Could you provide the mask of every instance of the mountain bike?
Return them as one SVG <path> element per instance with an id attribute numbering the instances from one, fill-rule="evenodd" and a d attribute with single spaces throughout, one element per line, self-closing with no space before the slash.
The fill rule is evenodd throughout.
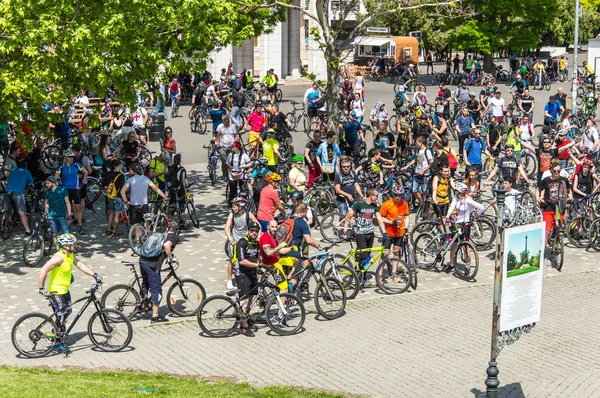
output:
<path id="1" fill-rule="evenodd" d="M 287 113 L 286 116 L 291 125 L 290 131 L 297 131 L 296 129 L 302 120 L 303 131 L 308 131 L 311 120 L 310 116 L 308 114 L 304 102 L 289 101 L 293 108 L 292 111 Z M 300 116 L 296 116 L 296 112 L 300 112 Z"/>
<path id="2" fill-rule="evenodd" d="M 30 267 L 34 267 L 37 266 L 44 256 L 48 257 L 54 248 L 53 243 L 51 227 L 46 213 L 42 212 L 42 221 L 34 227 L 32 235 L 25 239 L 23 246 L 23 259 L 26 265 Z"/>
<path id="3" fill-rule="evenodd" d="M 128 243 L 134 254 L 139 255 L 139 252 L 144 243 L 149 236 L 156 232 L 166 231 L 168 222 L 173 220 L 168 217 L 165 211 L 164 204 L 160 201 L 152 201 L 149 203 L 157 205 L 156 212 L 148 212 L 143 215 L 143 222 L 134 224 L 129 230 L 128 235 Z M 126 220 L 129 220 L 128 215 Z"/>
<path id="4" fill-rule="evenodd" d="M 152 304 L 150 300 L 150 295 L 144 295 L 141 285 L 143 280 L 142 276 L 137 273 L 137 262 L 128 262 L 122 261 L 121 263 L 128 268 L 132 274 L 132 278 L 128 284 L 119 284 L 109 287 L 102 297 L 101 301 L 104 308 L 112 308 L 124 314 L 128 319 L 132 320 L 138 315 L 144 314 L 152 309 Z M 176 273 L 177 263 L 167 263 L 168 266 L 160 271 L 168 271 L 167 276 L 163 280 L 161 284 L 163 287 L 167 281 L 173 278 L 176 282 L 171 285 L 167 291 L 166 298 L 168 308 L 173 313 L 179 316 L 191 316 L 196 314 L 201 304 L 206 298 L 206 293 L 204 288 L 200 282 L 190 278 L 180 278 Z"/>
<path id="5" fill-rule="evenodd" d="M 133 328 L 131 322 L 121 313 L 113 309 L 108 309 L 103 307 L 97 296 L 98 291 L 102 285 L 95 283 L 86 292 L 86 296 L 75 301 L 73 305 L 85 301 L 70 326 L 65 330 L 60 326 L 56 312 L 49 316 L 45 314 L 37 312 L 27 314 L 18 319 L 13 327 L 11 335 L 12 344 L 21 355 L 30 358 L 38 358 L 49 354 L 57 344 L 68 344 L 69 335 L 85 310 L 93 303 L 96 312 L 88 320 L 87 332 L 93 344 L 102 351 L 113 352 L 121 351 L 129 345 L 133 336 Z M 51 301 L 54 294 L 50 293 L 47 299 Z"/>
<path id="6" fill-rule="evenodd" d="M 212 139 L 209 146 L 203 146 L 203 148 L 208 150 L 208 169 L 209 175 L 212 185 L 215 185 L 217 180 L 218 164 L 220 157 L 216 145 Z"/>
<path id="7" fill-rule="evenodd" d="M 274 333 L 281 335 L 292 335 L 298 332 L 304 324 L 306 313 L 302 300 L 290 293 L 280 293 L 278 287 L 269 280 L 272 271 L 262 272 L 258 285 L 241 297 L 230 298 L 239 294 L 239 289 L 229 291 L 224 295 L 218 295 L 207 298 L 201 305 L 197 314 L 197 320 L 202 332 L 211 337 L 227 337 L 233 335 L 242 321 L 251 322 L 264 321 Z M 246 304 L 250 296 L 254 296 L 249 306 L 250 310 L 248 314 L 241 310 Z M 262 316 L 258 313 L 251 314 L 257 303 Z M 264 312 L 260 310 L 264 306 Z"/>

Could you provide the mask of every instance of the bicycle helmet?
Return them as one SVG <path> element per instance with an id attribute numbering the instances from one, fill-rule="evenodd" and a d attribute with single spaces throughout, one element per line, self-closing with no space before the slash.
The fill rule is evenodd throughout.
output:
<path id="1" fill-rule="evenodd" d="M 167 228 L 173 230 L 178 231 L 180 228 L 180 224 L 175 221 L 171 221 L 167 224 Z"/>
<path id="2" fill-rule="evenodd" d="M 267 175 L 266 175 L 265 179 L 268 183 L 272 183 L 281 180 L 281 176 L 279 174 L 275 173 L 271 173 Z"/>
<path id="3" fill-rule="evenodd" d="M 299 201 L 303 200 L 304 197 L 303 192 L 295 190 L 290 194 L 290 199 L 293 200 Z"/>
<path id="4" fill-rule="evenodd" d="M 261 98 L 261 102 L 266 103 L 269 101 L 268 96 L 262 96 Z"/>
<path id="5" fill-rule="evenodd" d="M 387 148 L 386 147 L 385 143 L 380 140 L 376 140 L 374 144 L 375 148 L 383 149 Z"/>
<path id="6" fill-rule="evenodd" d="M 516 79 L 520 79 L 521 77 L 520 73 L 519 75 L 518 73 L 516 76 Z"/>
<path id="7" fill-rule="evenodd" d="M 476 97 L 476 94 L 474 92 L 470 92 L 469 95 L 471 97 Z"/>
<path id="8" fill-rule="evenodd" d="M 56 240 L 59 246 L 61 247 L 69 245 L 75 244 L 77 240 L 75 236 L 74 235 L 70 233 L 65 233 L 67 234 L 62 234 L 57 237 Z"/>
<path id="9" fill-rule="evenodd" d="M 245 198 L 239 197 L 237 197 L 233 199 L 231 203 L 234 204 L 239 205 L 237 206 L 243 207 L 246 205 L 247 201 Z"/>
<path id="10" fill-rule="evenodd" d="M 257 229 L 260 231 L 261 229 L 260 225 L 257 223 L 253 221 L 250 221 L 248 224 L 248 230 Z"/>
<path id="11" fill-rule="evenodd" d="M 457 193 L 461 193 L 461 194 L 466 192 L 467 188 L 467 186 L 463 183 L 461 182 L 457 182 L 455 185 L 455 189 Z"/>
<path id="12" fill-rule="evenodd" d="M 398 184 L 394 184 L 392 187 L 392 194 L 396 195 L 400 195 L 404 194 L 404 190 L 403 186 Z"/>
<path id="13" fill-rule="evenodd" d="M 303 156 L 299 155 L 295 155 L 294 157 L 293 155 L 292 161 L 295 163 L 303 162 L 304 158 Z"/>
<path id="14" fill-rule="evenodd" d="M 66 157 L 75 157 L 75 155 L 72 150 L 68 149 L 69 150 L 64 151 L 63 156 Z"/>
<path id="15" fill-rule="evenodd" d="M 355 110 L 351 110 L 349 113 L 349 115 L 354 116 L 356 116 L 356 114 Z"/>
<path id="16" fill-rule="evenodd" d="M 465 79 L 461 79 L 460 82 L 461 86 L 463 84 L 466 84 L 466 80 Z"/>
<path id="17" fill-rule="evenodd" d="M 587 158 L 583 160 L 582 166 L 586 166 L 590 167 L 590 168 L 594 166 L 593 162 L 589 159 Z"/>

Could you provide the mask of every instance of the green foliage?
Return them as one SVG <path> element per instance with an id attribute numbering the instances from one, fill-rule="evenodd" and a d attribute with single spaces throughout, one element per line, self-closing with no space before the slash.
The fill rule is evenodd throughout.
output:
<path id="1" fill-rule="evenodd" d="M 45 125 L 50 116 L 41 109 L 46 102 L 62 104 L 84 87 L 102 95 L 112 83 L 121 94 L 120 101 L 133 102 L 135 88 L 139 88 L 144 80 L 153 80 L 162 65 L 167 72 L 179 72 L 185 70 L 201 70 L 208 59 L 210 51 L 231 43 L 238 44 L 243 40 L 260 34 L 285 16 L 284 10 L 261 8 L 239 12 L 240 5 L 231 1 L 205 0 L 140 0 L 136 1 L 114 0 L 97 1 L 67 0 L 0 0 L 0 57 L 2 64 L 0 71 L 0 118 L 16 120 L 23 111 L 21 104 L 27 102 L 27 111 L 38 124 Z M 53 84 L 54 90 L 45 90 Z"/>
<path id="2" fill-rule="evenodd" d="M 512 251 L 509 251 L 507 257 L 507 268 L 509 271 L 515 268 L 517 264 L 517 259 L 515 255 Z"/>
<path id="3" fill-rule="evenodd" d="M 549 23 L 545 25 L 543 40 L 545 44 L 562 45 L 572 43 L 574 38 L 575 12 L 575 2 L 567 0 L 555 0 L 557 3 L 557 11 Z M 582 44 L 586 42 L 591 38 L 593 38 L 596 31 L 600 26 L 600 1 L 582 2 L 583 8 L 583 12 L 579 22 L 579 40 Z"/>
<path id="4" fill-rule="evenodd" d="M 528 264 L 529 262 L 529 250 L 525 250 L 520 253 L 520 259 L 519 264 L 521 265 Z"/>
<path id="5" fill-rule="evenodd" d="M 541 257 L 541 252 L 538 252 L 538 254 L 530 258 L 530 266 L 539 268 L 540 267 Z"/>

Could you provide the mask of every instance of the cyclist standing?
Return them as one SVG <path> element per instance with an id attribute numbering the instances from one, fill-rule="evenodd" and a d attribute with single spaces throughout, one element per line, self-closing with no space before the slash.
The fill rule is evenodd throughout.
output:
<path id="1" fill-rule="evenodd" d="M 267 232 L 269 221 L 274 219 L 276 211 L 279 210 L 281 214 L 285 214 L 285 209 L 277 191 L 281 178 L 279 174 L 275 173 L 271 173 L 266 175 L 265 179 L 268 184 L 260 193 L 260 202 L 258 206 L 257 218 L 262 228 L 262 232 Z"/>
<path id="2" fill-rule="evenodd" d="M 59 249 L 44 265 L 40 271 L 38 279 L 39 293 L 46 297 L 50 296 L 52 306 L 57 318 L 61 331 L 65 331 L 67 318 L 72 313 L 72 303 L 70 295 L 69 288 L 74 280 L 72 273 L 73 266 L 77 267 L 84 273 L 95 278 L 97 284 L 102 284 L 102 277 L 78 259 L 75 255 L 75 244 L 77 240 L 75 236 L 69 233 L 60 235 L 56 238 Z M 70 349 L 62 342 L 56 346 L 59 351 L 67 352 Z M 44 286 L 48 273 L 50 278 L 47 290 Z"/>
<path id="3" fill-rule="evenodd" d="M 81 201 L 81 193 L 79 185 L 80 183 L 79 173 L 82 173 L 82 179 L 87 178 L 88 173 L 79 162 L 74 162 L 74 153 L 70 150 L 66 150 L 64 156 L 65 163 L 57 170 L 57 174 L 61 177 L 63 187 L 66 187 L 71 203 L 71 207 L 74 211 L 75 217 L 79 226 L 79 234 L 86 234 L 83 230 L 82 223 L 83 212 L 79 205 Z"/>
<path id="4" fill-rule="evenodd" d="M 108 207 L 108 224 L 106 234 L 116 236 L 122 235 L 118 232 L 119 214 L 124 210 L 124 204 L 123 199 L 118 195 L 125 183 L 125 177 L 122 171 L 122 161 L 116 158 L 112 163 L 112 170 L 103 175 L 102 187 L 109 187 L 106 193 L 108 201 L 107 205 Z"/>
<path id="5" fill-rule="evenodd" d="M 340 172 L 336 173 L 334 185 L 337 196 L 336 202 L 337 202 L 338 211 L 344 216 L 347 214 L 349 206 L 351 206 L 359 196 L 362 200 L 363 194 L 359 184 L 357 174 L 352 169 L 352 161 L 347 157 L 343 157 L 340 162 L 341 163 Z"/>
<path id="6" fill-rule="evenodd" d="M 395 184 L 392 188 L 392 198 L 383 203 L 379 211 L 379 215 L 385 227 L 384 242 L 385 254 L 389 256 L 389 251 L 393 244 L 393 253 L 395 258 L 400 258 L 405 233 L 408 229 L 410 224 L 408 203 L 403 199 L 404 191 L 403 187 Z M 393 264 L 393 271 L 395 272 L 397 264 Z"/>
<path id="7" fill-rule="evenodd" d="M 314 181 L 321 176 L 321 171 L 319 163 L 317 161 L 316 154 L 321 143 L 321 131 L 316 129 L 313 133 L 313 139 L 309 141 L 306 145 L 304 153 L 305 164 L 306 163 L 308 167 L 309 175 L 307 185 L 309 189 L 313 186 Z"/>

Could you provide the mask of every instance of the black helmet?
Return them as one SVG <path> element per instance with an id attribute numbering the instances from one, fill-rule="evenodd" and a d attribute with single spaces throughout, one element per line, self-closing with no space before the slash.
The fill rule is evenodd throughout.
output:
<path id="1" fill-rule="evenodd" d="M 298 201 L 303 200 L 304 194 L 303 196 L 303 192 L 295 190 L 290 195 L 290 199 L 292 200 L 296 200 Z"/>
<path id="2" fill-rule="evenodd" d="M 248 230 L 253 229 L 257 229 L 261 230 L 261 228 L 259 224 L 253 221 L 250 221 L 248 225 Z"/>

